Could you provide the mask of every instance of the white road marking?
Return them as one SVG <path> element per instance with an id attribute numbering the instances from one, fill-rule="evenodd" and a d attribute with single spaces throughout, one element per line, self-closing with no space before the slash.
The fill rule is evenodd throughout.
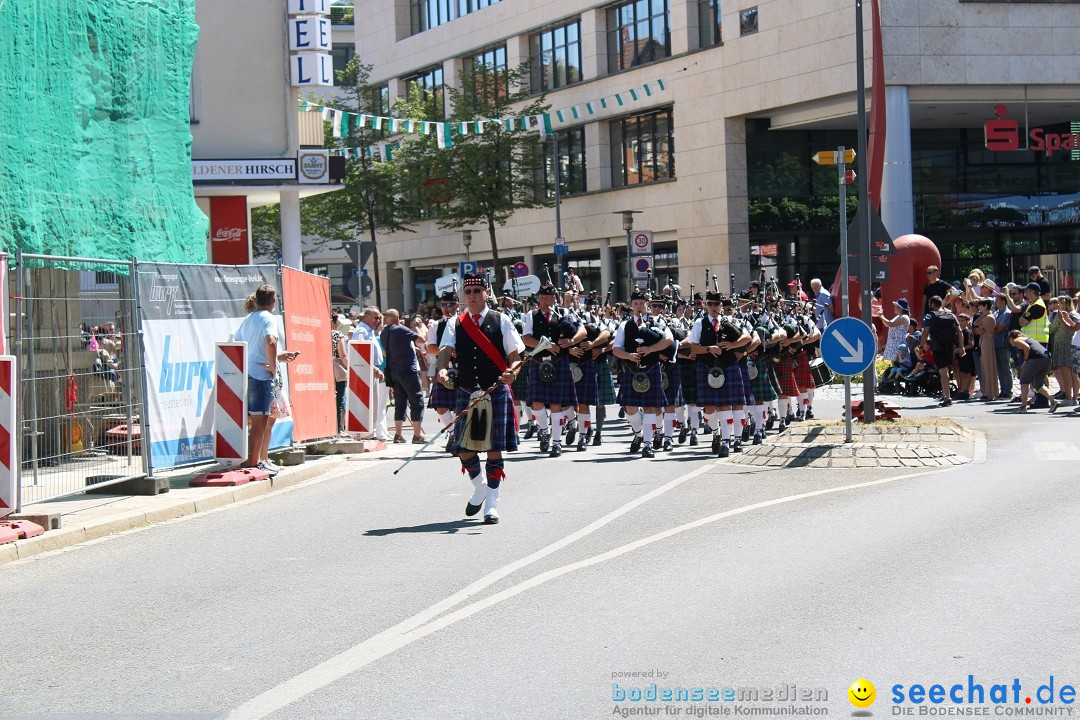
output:
<path id="1" fill-rule="evenodd" d="M 1041 460 L 1076 460 L 1080 459 L 1080 448 L 1074 442 L 1034 442 L 1032 444 L 1035 455 Z"/>
<path id="2" fill-rule="evenodd" d="M 225 716 L 229 720 L 259 720 L 413 642 L 517 595 L 574 571 L 598 564 L 693 529 L 748 512 L 825 495 L 875 486 L 950 471 L 955 468 L 944 468 L 799 494 L 753 504 L 709 516 L 638 540 L 589 558 L 542 573 L 439 618 L 442 613 L 515 571 L 535 562 L 597 530 L 644 503 L 713 468 L 718 462 L 713 462 L 688 473 L 619 508 L 584 528 L 528 556 L 491 573 L 425 610 L 243 703 Z"/>

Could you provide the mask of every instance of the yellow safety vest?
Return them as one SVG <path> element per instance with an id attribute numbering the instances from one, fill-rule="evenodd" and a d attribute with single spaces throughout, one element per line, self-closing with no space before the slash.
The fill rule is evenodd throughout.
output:
<path id="1" fill-rule="evenodd" d="M 1042 317 L 1029 321 L 1027 325 L 1023 327 L 1024 334 L 1045 346 L 1049 341 L 1049 321 L 1047 309 L 1043 300 L 1039 298 L 1031 306 L 1037 305 L 1042 307 L 1044 311 Z"/>

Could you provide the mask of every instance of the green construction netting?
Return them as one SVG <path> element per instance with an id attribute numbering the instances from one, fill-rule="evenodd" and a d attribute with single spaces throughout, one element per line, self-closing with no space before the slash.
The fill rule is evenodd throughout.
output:
<path id="1" fill-rule="evenodd" d="M 196 206 L 192 192 L 189 117 L 189 87 L 198 30 L 195 20 L 195 0 L 0 0 L 0 248 L 25 252 L 97 258 L 205 262 L 206 217 Z"/>

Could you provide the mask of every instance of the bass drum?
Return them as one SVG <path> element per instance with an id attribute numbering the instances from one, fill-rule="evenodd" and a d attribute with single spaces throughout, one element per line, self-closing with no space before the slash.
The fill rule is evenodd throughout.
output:
<path id="1" fill-rule="evenodd" d="M 832 372 L 825 363 L 823 358 L 815 358 L 809 362 L 809 369 L 815 383 L 818 387 L 829 384 L 834 377 Z"/>

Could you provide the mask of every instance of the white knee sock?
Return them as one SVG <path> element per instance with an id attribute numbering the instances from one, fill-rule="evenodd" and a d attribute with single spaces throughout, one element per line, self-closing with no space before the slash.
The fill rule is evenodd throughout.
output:
<path id="1" fill-rule="evenodd" d="M 813 405 L 815 394 L 815 388 L 809 389 L 807 394 L 808 396 L 808 403 L 811 407 Z"/>
<path id="2" fill-rule="evenodd" d="M 642 433 L 642 414 L 639 412 L 631 414 L 627 414 L 626 418 L 632 429 L 635 435 Z"/>
<path id="3" fill-rule="evenodd" d="M 758 404 L 755 409 L 759 420 L 757 431 L 762 433 L 768 418 L 767 404 Z"/>
<path id="4" fill-rule="evenodd" d="M 453 420 L 454 414 L 452 411 L 447 411 L 440 414 L 439 417 L 440 420 L 444 426 L 449 426 Z"/>
<path id="5" fill-rule="evenodd" d="M 655 413 L 646 413 L 643 418 L 643 439 L 645 443 L 649 443 L 652 441 L 654 433 L 654 429 L 657 418 Z"/>
<path id="6" fill-rule="evenodd" d="M 734 426 L 734 430 L 736 437 L 741 438 L 741 434 L 743 429 L 747 423 L 745 410 L 741 408 L 733 410 Z"/>
<path id="7" fill-rule="evenodd" d="M 734 416 L 732 410 L 722 410 L 718 412 L 718 419 L 720 430 L 722 440 L 726 441 L 730 439 L 733 431 L 734 423 Z"/>
<path id="8" fill-rule="evenodd" d="M 586 432 L 591 426 L 591 414 L 587 412 L 583 413 L 578 413 L 578 417 L 580 425 L 581 425 L 580 430 Z"/>
<path id="9" fill-rule="evenodd" d="M 708 422 L 713 431 L 714 434 L 718 434 L 720 429 L 719 425 L 720 423 L 720 411 L 713 410 L 713 412 L 708 414 Z"/>
<path id="10" fill-rule="evenodd" d="M 809 404 L 809 393 L 800 393 L 800 410 L 804 411 Z"/>
<path id="11" fill-rule="evenodd" d="M 534 415 L 540 431 L 544 432 L 548 431 L 550 427 L 549 420 L 546 410 L 542 409 L 538 411 L 534 411 Z"/>
<path id="12" fill-rule="evenodd" d="M 687 410 L 689 417 L 689 421 L 690 427 L 694 430 L 700 429 L 701 421 L 698 406 L 694 405 L 687 406 Z"/>
<path id="13" fill-rule="evenodd" d="M 671 439 L 673 434 L 675 419 L 675 413 L 665 413 L 663 420 L 665 438 Z"/>
<path id="14" fill-rule="evenodd" d="M 565 412 L 563 411 L 551 413 L 551 424 L 553 444 L 561 446 L 563 423 Z"/>
<path id="15" fill-rule="evenodd" d="M 681 405 L 676 408 L 675 415 L 677 420 L 681 423 L 686 423 L 687 417 L 687 405 Z"/>

